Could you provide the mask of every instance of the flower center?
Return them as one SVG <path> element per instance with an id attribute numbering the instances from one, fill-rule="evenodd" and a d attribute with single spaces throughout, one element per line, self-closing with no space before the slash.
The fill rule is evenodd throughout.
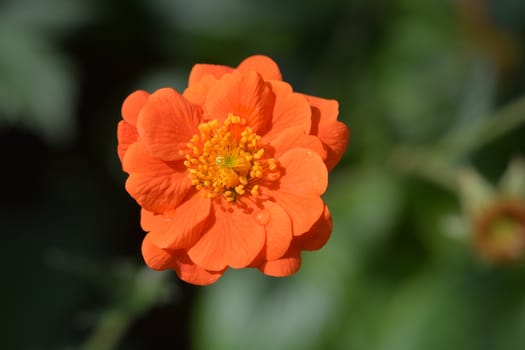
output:
<path id="1" fill-rule="evenodd" d="M 508 262 L 517 260 L 523 257 L 525 253 L 525 203 L 513 200 L 496 203 L 480 215 L 475 222 L 476 228 L 476 241 L 483 253 L 496 262 Z"/>
<path id="2" fill-rule="evenodd" d="M 199 190 L 203 189 L 207 191 L 209 198 L 215 198 L 222 195 L 228 202 L 236 201 L 239 196 L 249 193 L 254 196 L 259 195 L 259 186 L 257 182 L 264 177 L 265 172 L 277 172 L 277 166 L 274 159 L 264 157 L 264 149 L 261 145 L 261 137 L 254 132 L 246 123 L 245 119 L 241 118 L 230 113 L 220 128 L 216 119 L 199 125 L 200 134 L 194 135 L 188 144 L 191 154 L 187 154 L 184 164 L 188 169 L 193 185 Z"/>

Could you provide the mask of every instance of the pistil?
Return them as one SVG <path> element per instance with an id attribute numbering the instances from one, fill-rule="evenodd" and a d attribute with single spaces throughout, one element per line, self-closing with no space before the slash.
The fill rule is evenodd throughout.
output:
<path id="1" fill-rule="evenodd" d="M 209 198 L 223 197 L 230 202 L 235 201 L 241 196 L 248 194 L 255 196 L 259 195 L 259 186 L 257 182 L 262 179 L 266 172 L 277 172 L 277 166 L 274 158 L 267 158 L 260 137 L 246 124 L 246 120 L 230 113 L 220 128 L 216 119 L 199 125 L 200 134 L 194 135 L 188 144 L 190 153 L 186 155 L 185 165 L 188 169 L 193 185 L 199 190 L 205 190 Z"/>

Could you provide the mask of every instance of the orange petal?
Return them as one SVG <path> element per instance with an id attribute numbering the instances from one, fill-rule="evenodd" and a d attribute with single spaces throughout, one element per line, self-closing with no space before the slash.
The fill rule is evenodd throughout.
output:
<path id="1" fill-rule="evenodd" d="M 162 213 L 155 213 L 145 210 L 147 209 L 142 208 L 141 211 L 140 224 L 143 230 L 147 232 L 157 231 L 160 232 L 166 232 L 169 228 L 171 224 L 170 220 L 164 220 L 164 215 L 171 215 L 175 211 L 173 210 Z"/>
<path id="2" fill-rule="evenodd" d="M 144 226 L 156 229 L 150 231 L 150 237 L 158 247 L 172 250 L 188 248 L 192 246 L 200 237 L 205 223 L 210 211 L 210 199 L 203 196 L 199 193 L 195 193 L 194 195 L 184 200 L 175 210 L 156 215 L 143 210 L 142 215 L 146 217 L 141 221 Z"/>
<path id="3" fill-rule="evenodd" d="M 275 95 L 275 101 L 272 119 L 271 128 L 268 132 L 268 136 L 279 133 L 288 128 L 293 127 L 299 127 L 304 134 L 309 134 L 311 127 L 311 107 L 304 95 L 298 93 L 294 93 L 290 85 L 281 81 L 273 81 L 268 83 Z"/>
<path id="4" fill-rule="evenodd" d="M 329 172 L 337 165 L 345 151 L 348 143 L 350 134 L 347 126 L 341 122 L 336 121 L 331 123 L 321 123 L 319 127 L 319 131 L 318 135 L 319 137 L 327 147 L 327 156 L 325 162 Z"/>
<path id="5" fill-rule="evenodd" d="M 142 253 L 146 264 L 153 270 L 165 270 L 170 268 L 174 269 L 178 276 L 183 280 L 189 283 L 197 285 L 207 285 L 216 282 L 222 275 L 225 271 L 225 269 L 218 271 L 209 271 L 195 264 L 190 260 L 185 252 L 181 251 L 168 251 L 157 247 L 150 238 L 150 235 L 146 235 L 143 241 L 142 248 Z"/>
<path id="6" fill-rule="evenodd" d="M 329 211 L 327 206 L 325 205 L 324 213 L 308 232 L 294 239 L 294 245 L 300 247 L 301 250 L 317 250 L 323 247 L 326 243 L 330 237 L 333 228 L 332 219 Z"/>
<path id="7" fill-rule="evenodd" d="M 174 264 L 173 267 L 180 279 L 186 282 L 196 285 L 207 285 L 211 284 L 215 282 L 222 276 L 226 269 L 224 269 L 217 271 L 210 271 L 203 268 L 193 263 L 189 258 L 187 254 L 179 251 L 177 255 L 177 259 Z"/>
<path id="8" fill-rule="evenodd" d="M 339 113 L 339 103 L 335 100 L 322 98 L 309 95 L 303 94 L 306 98 L 310 104 L 312 109 L 312 121 L 314 125 L 318 125 L 321 122 L 331 122 L 336 121 Z M 315 128 L 311 133 L 316 133 Z"/>
<path id="9" fill-rule="evenodd" d="M 130 175 L 126 183 L 126 189 L 130 194 L 144 209 L 154 212 L 161 212 L 173 209 L 182 201 L 191 187 L 191 183 L 184 165 L 182 161 L 176 162 L 165 162 L 151 156 L 146 151 L 142 143 L 138 142 L 131 145 L 128 150 L 124 158 L 123 169 Z"/>
<path id="10" fill-rule="evenodd" d="M 263 189 L 265 194 L 272 198 L 280 206 L 285 210 L 292 220 L 293 232 L 295 236 L 303 234 L 312 228 L 324 211 L 324 203 L 320 197 L 326 189 L 327 185 L 327 170 L 320 156 L 310 150 L 302 148 L 295 148 L 290 150 L 278 159 L 279 165 L 284 168 L 284 173 L 280 178 L 278 184 Z"/>
<path id="11" fill-rule="evenodd" d="M 199 83 L 203 78 L 207 76 L 211 76 L 217 79 L 219 79 L 225 74 L 232 72 L 233 68 L 226 66 L 222 65 L 204 64 L 195 64 L 192 69 L 189 76 L 188 87 L 192 87 L 194 85 Z"/>
<path id="12" fill-rule="evenodd" d="M 347 146 L 349 138 L 349 131 L 346 125 L 336 120 L 339 112 L 339 106 L 337 101 L 325 99 L 313 96 L 305 95 L 312 107 L 312 129 L 310 133 L 318 136 L 327 148 L 327 158 L 324 160 L 330 172 L 340 160 Z"/>
<path id="13" fill-rule="evenodd" d="M 266 234 L 263 226 L 255 224 L 252 216 L 253 212 L 253 208 L 242 208 L 237 205 L 223 204 L 213 201 L 212 206 L 212 211 L 214 214 L 214 219 L 210 218 L 211 225 L 198 242 L 193 247 L 188 250 L 188 254 L 192 261 L 201 266 L 209 270 L 220 270 L 228 266 L 235 268 L 242 268 L 248 266 L 254 260 L 264 247 Z"/>
<path id="14" fill-rule="evenodd" d="M 261 271 L 267 275 L 277 277 L 282 277 L 291 275 L 297 272 L 301 265 L 301 256 L 299 251 L 295 249 L 291 249 L 286 255 L 279 259 L 267 261 L 257 268 Z"/>
<path id="15" fill-rule="evenodd" d="M 235 71 L 233 74 L 226 75 L 211 88 L 208 95 L 204 107 L 208 117 L 212 119 L 216 119 L 220 122 L 224 121 L 230 113 L 246 119 L 249 126 L 253 128 L 255 132 L 262 134 L 266 130 L 268 125 L 271 121 L 271 117 L 274 100 L 273 94 L 264 82 L 260 75 L 253 71 L 242 73 Z"/>
<path id="16" fill-rule="evenodd" d="M 293 236 L 298 236 L 308 232 L 317 221 L 322 214 L 324 203 L 320 197 L 306 197 L 295 194 L 279 192 L 279 194 L 273 195 L 275 202 L 283 208 L 292 220 Z"/>
<path id="17" fill-rule="evenodd" d="M 266 233 L 265 260 L 273 260 L 282 257 L 288 249 L 292 241 L 293 236 L 292 231 L 291 220 L 287 213 L 280 207 L 276 204 L 270 201 L 262 203 L 262 208 L 256 210 L 253 215 L 254 220 L 256 223 L 264 226 Z"/>
<path id="18" fill-rule="evenodd" d="M 121 109 L 121 113 L 125 121 L 134 126 L 136 126 L 138 116 L 141 108 L 147 103 L 149 94 L 145 91 L 139 90 L 130 94 L 124 101 Z"/>
<path id="19" fill-rule="evenodd" d="M 214 76 L 210 75 L 205 75 L 207 76 L 202 77 L 199 82 L 189 86 L 183 93 L 183 96 L 189 101 L 194 104 L 199 105 L 203 105 L 205 102 L 208 95 L 209 91 L 218 81 Z"/>
<path id="20" fill-rule="evenodd" d="M 272 156 L 277 158 L 292 148 L 306 148 L 311 150 L 318 154 L 323 159 L 327 158 L 327 153 L 325 147 L 319 138 L 313 135 L 306 135 L 301 127 L 291 127 L 280 131 L 282 132 L 268 136 L 264 136 L 263 140 L 268 143 L 274 148 L 275 152 Z"/>
<path id="21" fill-rule="evenodd" d="M 149 234 L 145 236 L 145 237 L 142 243 L 142 254 L 146 264 L 153 270 L 166 270 L 172 266 L 175 260 L 174 256 L 165 250 L 158 247 L 153 243 Z"/>
<path id="22" fill-rule="evenodd" d="M 118 145 L 117 150 L 120 161 L 123 162 L 124 156 L 127 150 L 132 143 L 136 142 L 138 135 L 137 131 L 135 127 L 124 120 L 123 120 L 118 123 L 117 129 L 117 133 Z"/>
<path id="23" fill-rule="evenodd" d="M 328 177 L 325 165 L 319 155 L 309 149 L 301 148 L 293 148 L 284 153 L 278 160 L 279 164 L 283 167 L 285 172 L 280 179 L 279 187 L 279 191 L 307 197 L 310 196 L 320 196 L 325 192 L 328 184 Z"/>
<path id="24" fill-rule="evenodd" d="M 247 58 L 240 63 L 237 69 L 241 71 L 256 71 L 262 76 L 264 80 L 282 80 L 282 76 L 278 66 L 275 61 L 268 57 L 263 55 L 255 55 Z"/>
<path id="25" fill-rule="evenodd" d="M 137 129 L 142 141 L 151 154 L 156 157 L 166 161 L 171 161 L 183 159 L 186 155 L 187 145 L 192 136 L 198 133 L 198 126 L 201 121 L 201 111 L 199 107 L 192 104 L 176 91 L 169 88 L 163 88 L 150 95 L 148 102 L 142 109 L 137 124 Z"/>

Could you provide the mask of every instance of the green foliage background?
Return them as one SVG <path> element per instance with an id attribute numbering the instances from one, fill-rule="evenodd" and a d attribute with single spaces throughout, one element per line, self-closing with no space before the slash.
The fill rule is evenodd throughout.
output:
<path id="1" fill-rule="evenodd" d="M 136 0 L 5 0 L 0 3 L 0 139 L 2 178 L 0 221 L 4 237 L 0 257 L 2 277 L 0 325 L 3 349 L 293 349 L 407 350 L 414 349 L 525 349 L 525 265 L 495 266 L 482 261 L 466 236 L 458 236 L 445 219 L 462 213 L 454 178 L 458 168 L 469 164 L 495 183 L 512 157 L 525 154 L 524 108 L 514 104 L 509 113 L 518 121 L 509 124 L 501 108 L 525 95 L 525 3 L 521 0 L 376 0 L 372 1 Z M 346 155 L 332 174 L 326 199 L 335 221 L 331 239 L 321 251 L 305 254 L 300 273 L 285 279 L 270 278 L 252 270 L 230 270 L 217 284 L 205 288 L 185 285 L 173 274 L 144 270 L 140 254 L 139 208 L 124 190 L 124 178 L 116 154 L 116 128 L 123 99 L 135 89 L 153 90 L 167 85 L 183 90 L 192 64 L 208 62 L 234 66 L 250 54 L 267 54 L 278 62 L 284 77 L 299 92 L 340 100 L 340 119 L 349 125 L 352 137 Z"/>

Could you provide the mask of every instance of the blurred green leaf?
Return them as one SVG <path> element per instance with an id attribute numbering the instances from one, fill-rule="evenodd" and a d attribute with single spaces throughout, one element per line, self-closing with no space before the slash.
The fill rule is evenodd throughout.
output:
<path id="1" fill-rule="evenodd" d="M 27 28 L 32 28 L 41 31 L 51 32 L 58 34 L 75 26 L 90 21 L 93 17 L 95 11 L 92 2 L 85 0 L 4 0 L 0 6 L 1 12 L 1 17 L 4 21 L 8 18 L 10 22 L 16 23 Z"/>
<path id="2" fill-rule="evenodd" d="M 76 87 L 70 62 L 66 58 L 51 47 L 47 38 L 41 34 L 9 21 L 1 21 L 0 26 L 0 98 L 0 123 L 25 127 L 39 134 L 49 142 L 58 143 L 70 140 L 75 129 L 74 114 Z"/>
<path id="3" fill-rule="evenodd" d="M 494 84 L 490 66 L 476 59 L 462 44 L 460 33 L 456 22 L 439 14 L 445 14 L 450 5 L 445 2 L 431 1 L 428 8 L 416 4 L 412 1 L 406 1 L 406 15 L 399 18 L 394 24 L 383 49 L 378 56 L 378 87 L 381 100 L 384 104 L 384 110 L 399 138 L 414 143 L 427 143 L 445 132 L 453 125 L 464 119 L 484 117 L 490 104 L 490 98 Z"/>
<path id="4" fill-rule="evenodd" d="M 334 225 L 336 230 L 344 229 L 347 233 L 340 233 L 346 240 L 346 246 L 361 242 L 376 242 L 384 239 L 384 235 L 388 234 L 401 210 L 403 203 L 403 195 L 398 181 L 395 175 L 379 167 L 364 167 L 360 169 L 353 169 L 348 172 L 337 172 L 332 176 L 331 181 L 326 197 L 327 202 L 334 218 Z"/>
<path id="5" fill-rule="evenodd" d="M 276 280 L 262 275 L 253 269 L 243 271 L 232 271 L 226 274 L 219 283 L 205 291 L 195 327 L 194 340 L 199 349 L 301 349 L 315 349 L 316 345 L 329 324 L 333 322 L 338 303 L 328 288 L 330 284 L 314 283 L 321 281 L 309 280 L 299 275 L 285 279 Z M 324 297 L 325 293 L 331 298 Z"/>

